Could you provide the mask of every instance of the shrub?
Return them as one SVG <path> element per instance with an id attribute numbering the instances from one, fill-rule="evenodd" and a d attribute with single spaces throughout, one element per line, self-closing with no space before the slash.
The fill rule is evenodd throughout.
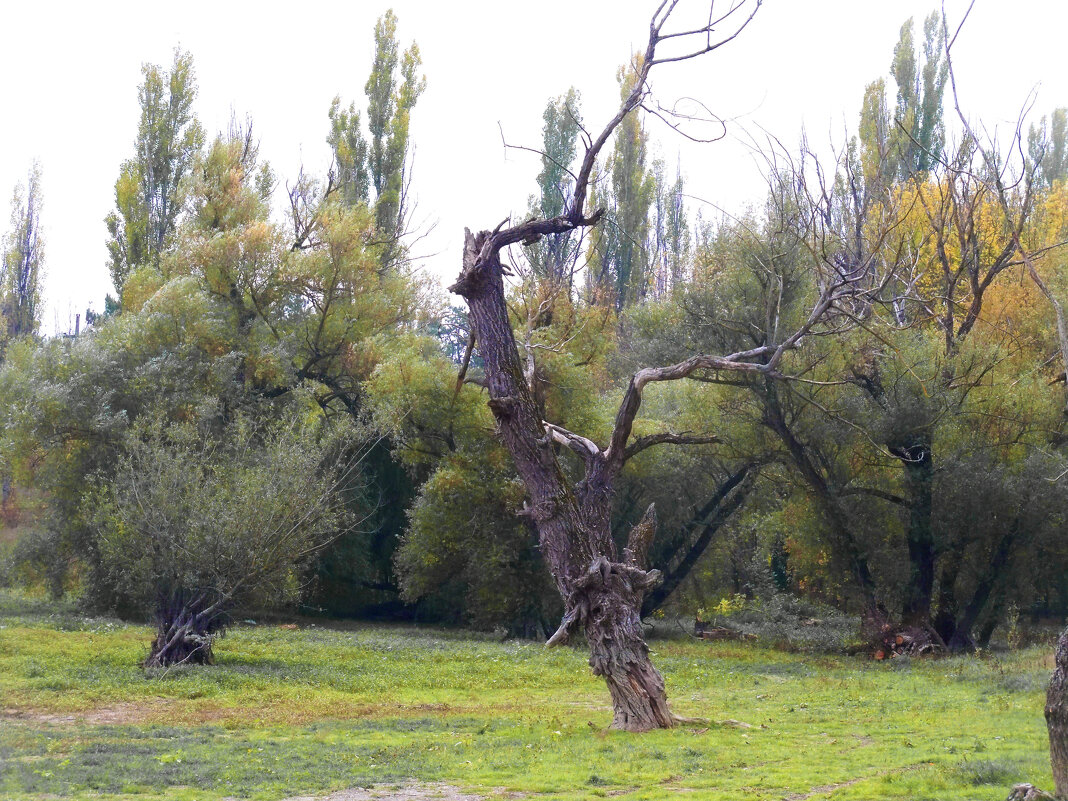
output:
<path id="1" fill-rule="evenodd" d="M 93 535 L 93 593 L 110 597 L 125 608 L 156 612 L 157 634 L 145 666 L 160 666 L 183 662 L 211 662 L 211 642 L 225 627 L 233 610 L 292 600 L 301 587 L 302 570 L 316 552 L 350 527 L 352 522 L 343 502 L 343 490 L 354 481 L 355 463 L 338 435 L 328 436 L 319 423 L 258 426 L 241 417 L 211 435 L 190 424 L 165 423 L 161 416 L 147 416 L 131 426 L 118 461 L 107 478 L 100 477 L 86 494 L 85 515 Z"/>

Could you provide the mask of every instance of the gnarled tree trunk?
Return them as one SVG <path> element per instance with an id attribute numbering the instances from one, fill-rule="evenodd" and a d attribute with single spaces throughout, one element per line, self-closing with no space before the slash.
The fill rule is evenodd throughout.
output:
<path id="1" fill-rule="evenodd" d="M 641 581 L 641 574 L 631 565 L 614 565 L 603 559 L 593 566 L 598 578 L 587 589 L 584 632 L 591 651 L 590 664 L 594 674 L 604 678 L 611 694 L 614 713 L 612 727 L 620 730 L 637 731 L 671 727 L 676 720 L 669 709 L 663 678 L 651 662 L 641 627 L 639 611 L 645 591 L 635 581 Z"/>
<path id="2" fill-rule="evenodd" d="M 1055 795 L 1059 798 L 1068 798 L 1068 627 L 1059 637 L 1055 653 L 1055 668 L 1048 687 L 1045 714 L 1049 735 L 1051 764 L 1055 787 Z"/>

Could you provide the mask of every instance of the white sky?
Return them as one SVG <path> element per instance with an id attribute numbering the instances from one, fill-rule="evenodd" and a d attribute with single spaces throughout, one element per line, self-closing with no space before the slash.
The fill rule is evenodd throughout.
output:
<path id="1" fill-rule="evenodd" d="M 103 218 L 111 207 L 120 163 L 131 155 L 138 116 L 137 92 L 142 61 L 170 65 L 175 44 L 193 53 L 199 87 L 196 111 L 209 134 L 225 128 L 232 112 L 252 116 L 262 149 L 283 183 L 300 169 L 321 174 L 328 168 L 327 110 L 334 95 L 363 104 L 363 85 L 371 65 L 373 22 L 392 5 L 399 18 L 399 39 L 419 42 L 428 86 L 413 115 L 417 219 L 437 226 L 416 248 L 427 271 L 451 279 L 458 269 L 463 227 L 493 227 L 510 211 L 523 212 L 539 166 L 537 156 L 502 149 L 499 122 L 510 142 L 538 146 L 544 103 L 574 85 L 581 91 L 586 127 L 599 129 L 619 102 L 615 72 L 645 41 L 654 0 L 573 0 L 442 2 L 423 0 L 312 2 L 55 3 L 39 1 L 6 8 L 0 36 L 0 105 L 6 117 L 0 129 L 0 199 L 5 199 L 36 157 L 42 165 L 47 268 L 44 331 L 65 330 L 89 303 L 99 312 L 109 286 Z M 926 0 L 766 0 L 754 23 L 735 42 L 700 60 L 657 68 L 653 86 L 665 106 L 680 96 L 695 96 L 718 114 L 759 133 L 758 125 L 793 144 L 804 125 L 816 145 L 854 128 L 865 83 L 887 74 L 900 24 L 916 16 L 917 34 L 933 5 Z M 989 126 L 1012 122 L 1031 88 L 1039 87 L 1035 118 L 1068 101 L 1068 74 L 1063 61 L 1068 4 L 1046 0 L 1016 0 L 1008 11 L 1005 3 L 979 0 L 954 50 L 963 106 Z M 761 179 L 751 156 L 735 137 L 712 145 L 691 146 L 654 120 L 648 124 L 670 166 L 680 152 L 691 193 L 734 211 L 759 194 Z M 966 0 L 946 0 L 951 21 L 961 17 Z M 684 0 L 680 8 L 705 6 L 704 0 Z M 0 203 L 0 221 L 6 222 L 6 203 Z"/>

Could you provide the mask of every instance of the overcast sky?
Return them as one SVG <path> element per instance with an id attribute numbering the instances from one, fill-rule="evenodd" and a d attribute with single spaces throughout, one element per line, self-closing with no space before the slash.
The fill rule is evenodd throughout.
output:
<path id="1" fill-rule="evenodd" d="M 373 22 L 390 6 L 398 15 L 401 42 L 418 41 L 428 86 L 412 117 L 418 222 L 434 228 L 417 247 L 424 270 L 448 279 L 457 272 L 463 227 L 492 227 L 510 211 L 523 212 L 539 166 L 536 156 L 502 148 L 501 128 L 510 142 L 538 146 L 544 103 L 573 85 L 582 93 L 582 112 L 589 128 L 601 127 L 619 102 L 615 70 L 646 42 L 652 0 L 571 0 L 444 2 L 425 0 L 318 2 L 49 3 L 40 1 L 7 8 L 0 36 L 0 105 L 6 118 L 0 129 L 0 193 L 7 197 L 35 158 L 42 164 L 47 267 L 44 330 L 64 329 L 88 304 L 100 311 L 109 286 L 103 218 L 113 204 L 113 187 L 121 162 L 130 156 L 139 112 L 137 96 L 142 61 L 169 65 L 176 44 L 193 53 L 199 88 L 196 112 L 210 134 L 225 128 L 232 112 L 252 118 L 266 157 L 284 184 L 300 169 L 322 174 L 329 165 L 326 112 L 334 95 L 363 104 L 363 86 L 371 63 Z M 841 141 L 854 127 L 865 83 L 886 74 L 902 21 L 914 15 L 918 30 L 934 4 L 917 0 L 766 0 L 752 25 L 732 44 L 698 61 L 663 66 L 653 76 L 654 91 L 665 106 L 680 97 L 694 97 L 731 123 L 727 140 L 698 147 L 684 141 L 653 120 L 648 123 L 660 155 L 671 165 L 679 157 L 691 191 L 715 206 L 736 210 L 759 194 L 760 174 L 743 139 L 763 128 L 791 144 L 804 126 L 813 142 Z M 988 126 L 1011 124 L 1031 89 L 1038 89 L 1035 118 L 1068 101 L 1068 72 L 1063 65 L 1068 4 L 1046 0 L 1017 0 L 1011 5 L 979 0 L 954 50 L 963 106 Z M 967 0 L 946 0 L 950 20 L 959 20 Z M 700 8 L 705 0 L 682 0 L 681 7 Z"/>

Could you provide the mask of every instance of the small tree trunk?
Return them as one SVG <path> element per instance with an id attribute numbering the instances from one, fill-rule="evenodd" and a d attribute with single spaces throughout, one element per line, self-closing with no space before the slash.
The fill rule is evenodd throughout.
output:
<path id="1" fill-rule="evenodd" d="M 4 475 L 0 484 L 0 516 L 2 516 L 2 524 L 8 526 L 13 527 L 18 524 L 18 516 L 14 501 L 15 501 L 15 493 L 11 477 L 8 475 Z"/>
<path id="2" fill-rule="evenodd" d="M 192 595 L 182 590 L 161 594 L 156 611 L 157 634 L 150 647 L 150 651 L 143 663 L 144 668 L 163 668 L 183 664 L 195 664 L 206 665 L 215 664 L 212 648 L 214 639 L 221 632 L 225 619 L 221 602 L 210 603 L 203 594 Z"/>
<path id="3" fill-rule="evenodd" d="M 1055 784 L 1055 795 L 1059 798 L 1068 798 L 1068 627 L 1059 638 L 1055 653 L 1055 668 L 1048 687 L 1045 714 L 1048 729 L 1052 772 Z"/>
<path id="4" fill-rule="evenodd" d="M 906 446 L 891 447 L 891 451 L 901 459 L 905 475 L 905 484 L 909 501 L 909 517 L 906 529 L 906 537 L 909 562 L 909 577 L 906 586 L 902 613 L 904 621 L 910 625 L 927 624 L 930 619 L 935 573 L 935 554 L 932 525 L 933 472 L 932 448 L 929 435 L 925 431 L 917 441 Z"/>

